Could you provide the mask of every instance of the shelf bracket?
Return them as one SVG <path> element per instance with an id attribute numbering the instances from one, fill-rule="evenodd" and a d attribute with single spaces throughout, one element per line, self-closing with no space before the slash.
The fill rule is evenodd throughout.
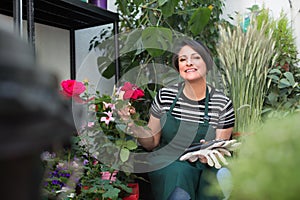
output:
<path id="1" fill-rule="evenodd" d="M 13 3 L 13 15 L 14 27 L 14 31 L 17 35 L 17 37 L 18 35 L 21 39 L 23 36 L 22 32 L 23 33 L 22 29 L 23 31 L 22 22 L 22 0 L 14 0 Z"/>
<path id="2" fill-rule="evenodd" d="M 28 42 L 29 44 L 32 48 L 34 52 L 34 56 L 35 54 L 35 32 L 34 15 L 34 0 L 27 0 L 27 28 Z"/>

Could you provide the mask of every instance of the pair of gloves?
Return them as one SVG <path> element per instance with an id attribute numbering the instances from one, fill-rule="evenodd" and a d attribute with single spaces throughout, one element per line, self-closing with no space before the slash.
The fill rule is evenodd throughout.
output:
<path id="1" fill-rule="evenodd" d="M 230 158 L 231 154 L 230 151 L 233 151 L 237 149 L 241 144 L 241 143 L 234 139 L 232 140 L 217 140 L 211 145 L 203 149 L 198 150 L 186 153 L 180 157 L 180 161 L 189 160 L 190 162 L 194 162 L 198 160 L 199 158 L 204 157 L 207 159 L 207 164 L 212 167 L 214 166 L 215 168 L 219 169 L 222 167 L 219 161 L 221 161 L 224 165 L 228 165 L 228 163 L 225 158 L 224 155 L 229 156 Z"/>

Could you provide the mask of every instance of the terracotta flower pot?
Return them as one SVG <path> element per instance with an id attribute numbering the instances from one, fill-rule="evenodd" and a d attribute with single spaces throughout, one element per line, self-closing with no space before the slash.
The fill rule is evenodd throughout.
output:
<path id="1" fill-rule="evenodd" d="M 132 193 L 128 196 L 123 198 L 123 200 L 138 200 L 139 198 L 139 184 L 137 183 L 130 183 L 129 182 L 128 187 L 131 187 L 132 189 Z"/>

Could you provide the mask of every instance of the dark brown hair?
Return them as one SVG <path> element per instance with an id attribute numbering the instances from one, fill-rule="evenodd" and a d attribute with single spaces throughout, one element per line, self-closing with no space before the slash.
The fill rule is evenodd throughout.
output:
<path id="1" fill-rule="evenodd" d="M 197 52 L 202 58 L 206 64 L 207 71 L 211 70 L 213 65 L 213 60 L 210 51 L 204 44 L 199 41 L 194 40 L 186 38 L 179 40 L 175 45 L 173 58 L 172 59 L 172 63 L 174 67 L 178 70 L 179 70 L 178 59 L 178 54 L 180 50 L 181 50 L 183 46 L 189 46 Z"/>

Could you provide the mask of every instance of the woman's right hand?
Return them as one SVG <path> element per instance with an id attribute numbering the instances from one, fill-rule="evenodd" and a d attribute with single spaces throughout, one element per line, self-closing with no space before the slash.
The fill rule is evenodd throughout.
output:
<path id="1" fill-rule="evenodd" d="M 128 124 L 126 125 L 129 127 L 133 126 L 134 124 L 133 120 L 131 119 L 131 115 L 135 114 L 136 112 L 135 108 L 133 106 L 129 105 L 127 106 L 126 106 L 118 110 L 118 112 L 117 112 L 122 121 L 123 121 Z"/>

